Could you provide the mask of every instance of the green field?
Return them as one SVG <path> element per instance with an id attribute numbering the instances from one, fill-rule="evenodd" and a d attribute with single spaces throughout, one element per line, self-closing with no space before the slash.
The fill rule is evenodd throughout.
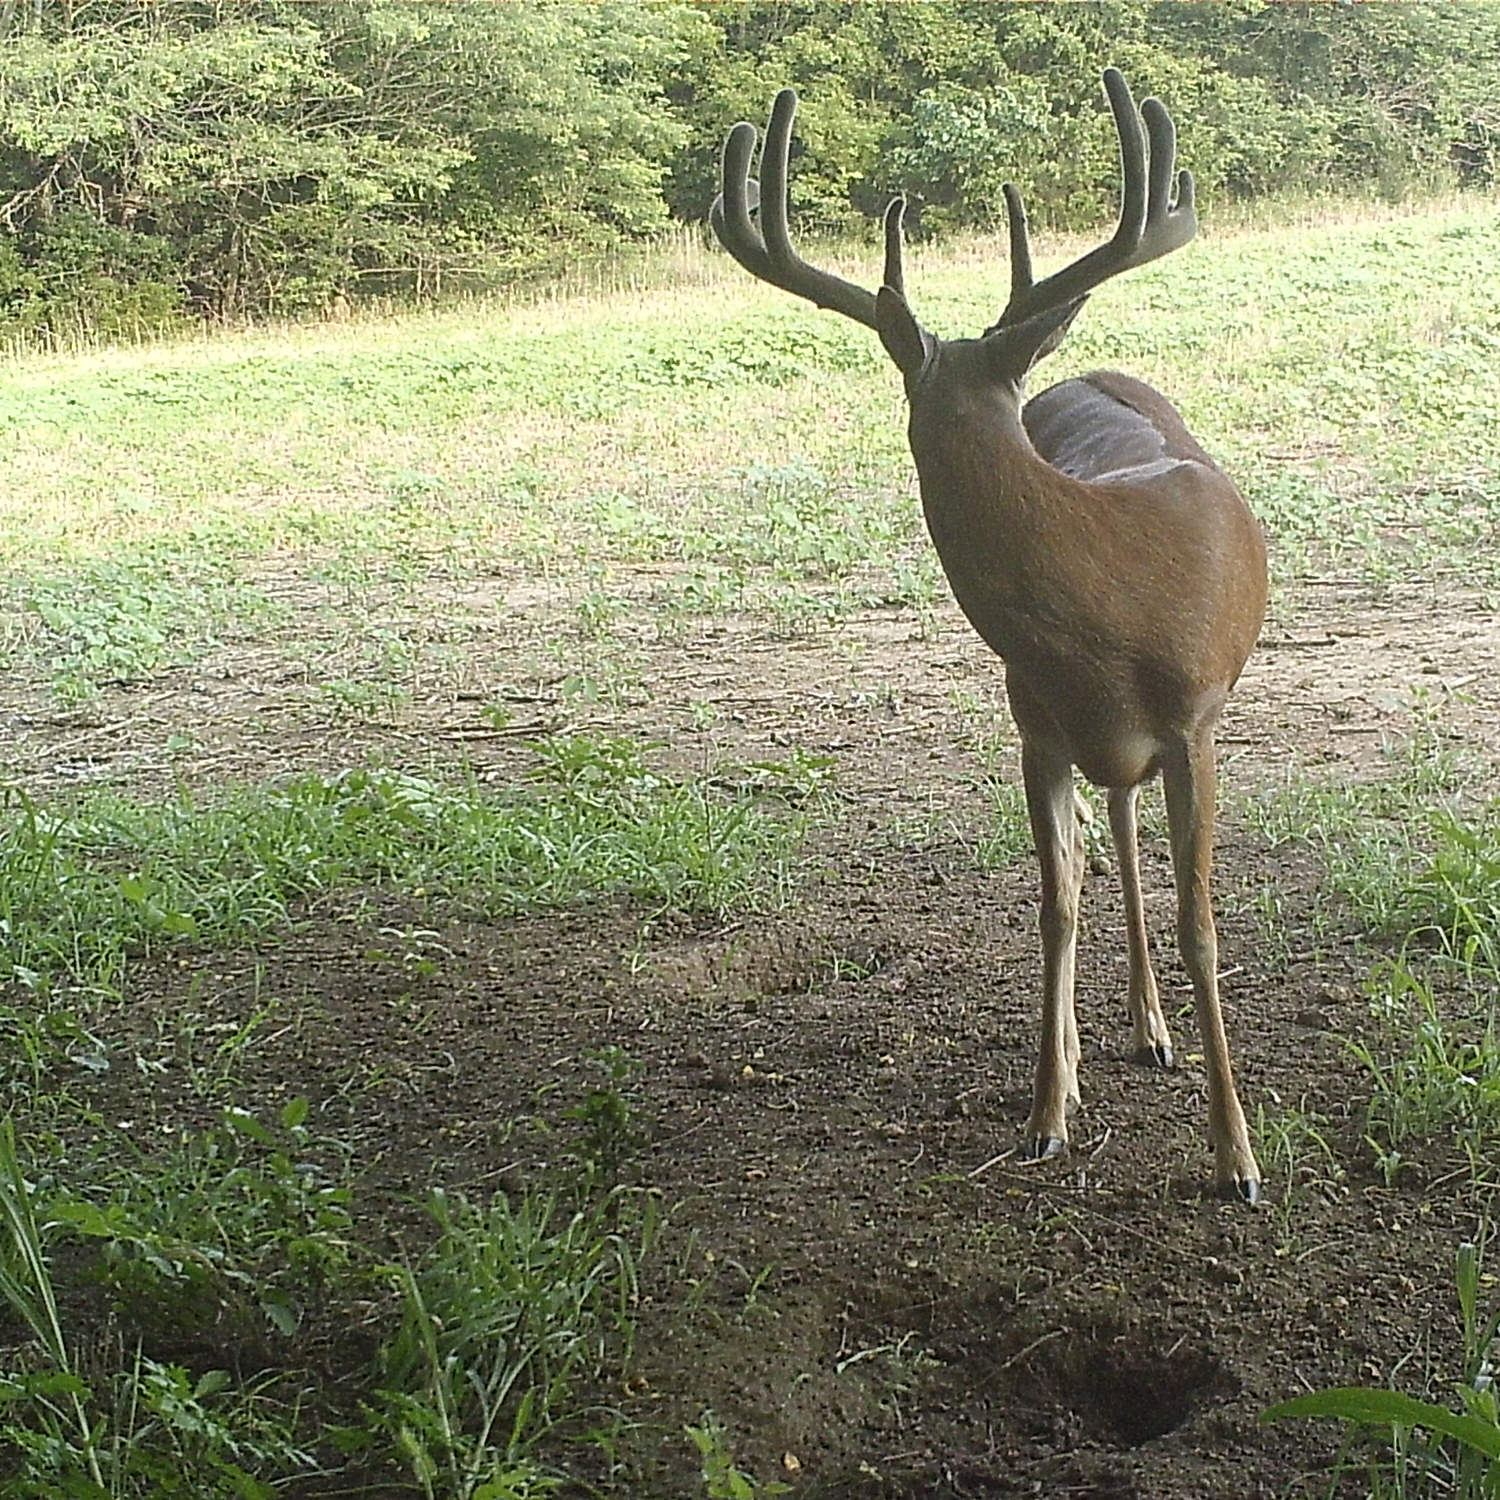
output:
<path id="1" fill-rule="evenodd" d="M 1221 1347 L 1195 1323 L 1177 1342 L 1209 1363 L 1121 1365 L 1125 1385 L 1167 1373 L 1230 1404 L 1228 1448 L 1280 1494 L 1333 1465 L 1332 1437 L 1308 1428 L 1304 1471 L 1252 1435 L 1257 1408 L 1311 1385 L 1394 1385 L 1444 1403 L 1482 1352 L 1495 1283 L 1478 1257 L 1467 1320 L 1451 1266 L 1493 1223 L 1500 1084 L 1492 1003 L 1500 972 L 1495 595 L 1500 592 L 1500 211 L 1472 197 L 1400 214 L 1333 215 L 1218 235 L 1098 291 L 1045 377 L 1116 366 L 1159 386 L 1243 488 L 1272 546 L 1272 619 L 1227 723 L 1220 872 L 1228 1006 L 1272 1203 L 1247 1219 L 1174 1186 L 1207 1176 L 1191 1081 L 1103 1086 L 1100 1182 L 967 1175 L 1017 1134 L 1005 1101 L 949 1115 L 920 1089 L 953 1063 L 979 1087 L 990 1055 L 947 995 L 1003 976 L 1017 1036 L 993 1075 L 1008 1098 L 1029 1070 L 1034 892 L 1001 675 L 958 618 L 921 526 L 898 379 L 870 332 L 752 282 L 718 254 L 685 243 L 620 282 L 549 297 L 54 355 L 15 353 L 0 365 L 0 531 L 8 766 L 0 872 L 0 1084 L 11 1129 L 0 1141 L 0 1487 L 17 1496 L 649 1495 L 930 1494 L 947 1443 L 919 1418 L 1028 1373 L 1062 1410 L 1093 1411 L 1080 1371 L 1047 1353 L 1053 1324 L 1147 1351 L 1141 1312 L 1173 1302 L 1140 1263 L 1066 1262 L 1073 1242 L 1186 1242 L 1181 1305 L 1204 1309 L 1251 1286 L 1275 1311 Z M 812 1312 L 792 1230 L 751 1242 L 734 1184 L 780 1182 L 779 1170 L 714 1155 L 755 1138 L 721 1121 L 699 1158 L 674 1146 L 692 1110 L 747 1111 L 797 1076 L 849 1155 L 816 1183 L 865 1279 Z M 986 239 L 914 255 L 907 278 L 919 316 L 944 336 L 992 322 L 1006 282 L 1003 245 Z M 1327 1278 L 1407 1277 L 1358 1335 L 1295 1343 L 1308 1265 Z M 986 1300 L 1028 1312 L 989 1328 L 985 1356 L 892 1308 Z M 1486 1493 L 1447 1450 L 1414 1461 L 1403 1494 Z M 1154 1496 L 1147 1447 L 1081 1418 L 1088 1445 Z M 858 1053 L 798 1070 L 755 1030 L 831 1047 L 845 1002 Z M 1115 918 L 1093 922 L 1084 965 L 1120 965 Z M 839 269 L 868 281 L 876 252 L 840 249 Z M 1088 1021 L 1119 1033 L 1120 983 Z M 906 962 L 920 1003 L 878 990 Z M 1134 1087 L 1152 1127 L 1108 1113 Z M 1016 1474 L 1049 1476 L 1048 1455 L 1017 1448 Z M 842 1200 L 869 1167 L 881 1208 Z M 684 1102 L 672 1057 L 707 1081 Z M 797 1220 L 793 1185 L 767 1220 Z"/>
<path id="2" fill-rule="evenodd" d="M 451 575 L 481 563 L 543 559 L 552 566 L 668 562 L 835 577 L 917 551 L 897 383 L 870 333 L 752 282 L 717 253 L 684 250 L 654 284 L 511 307 L 489 304 L 381 321 L 271 330 L 151 347 L 12 361 L 3 371 L 5 562 L 19 573 L 102 559 L 143 567 L 193 563 L 367 555 Z M 1117 364 L 1171 392 L 1196 432 L 1236 472 L 1274 535 L 1282 581 L 1295 579 L 1306 547 L 1359 555 L 1406 533 L 1423 556 L 1482 537 L 1495 467 L 1496 291 L 1484 274 L 1498 234 L 1491 204 L 1466 200 L 1416 216 L 1319 221 L 1213 240 L 1101 290 L 1046 376 Z M 946 336 L 975 332 L 993 318 L 1005 281 L 1003 245 L 986 240 L 914 258 L 911 278 L 922 315 Z M 866 255 L 841 263 L 849 276 L 871 275 Z"/>

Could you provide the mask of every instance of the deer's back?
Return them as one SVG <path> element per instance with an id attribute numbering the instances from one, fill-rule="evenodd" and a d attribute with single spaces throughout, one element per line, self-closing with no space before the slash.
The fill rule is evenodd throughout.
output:
<path id="1" fill-rule="evenodd" d="M 1174 406 L 1150 385 L 1119 372 L 1098 371 L 1051 386 L 1026 403 L 1022 420 L 1035 450 L 1053 467 L 1074 478 L 1097 482 L 1140 470 L 1159 472 L 1180 461 L 1197 464 L 1219 473 L 1217 466 L 1192 436 Z"/>
<path id="2" fill-rule="evenodd" d="M 1010 555 L 1018 565 L 1002 574 L 983 565 L 989 547 L 970 554 L 978 566 L 949 568 L 961 603 L 984 638 L 1006 659 L 1016 715 L 1065 749 L 1090 778 L 1108 785 L 1130 784 L 1145 773 L 1167 742 L 1216 715 L 1258 634 L 1265 602 L 1264 550 L 1258 527 L 1235 486 L 1196 442 L 1171 404 L 1147 384 L 1113 372 L 1101 372 L 1050 387 L 1028 402 L 1022 418 L 1033 448 L 1053 471 L 1085 486 L 1035 481 L 1039 503 L 1028 508 L 1029 530 L 1011 535 Z"/>

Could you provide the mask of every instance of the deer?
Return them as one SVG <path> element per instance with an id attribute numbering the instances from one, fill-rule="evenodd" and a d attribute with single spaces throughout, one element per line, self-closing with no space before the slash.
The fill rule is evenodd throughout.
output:
<path id="1" fill-rule="evenodd" d="M 902 375 L 909 409 L 908 434 L 927 529 L 962 614 L 1003 663 L 1006 695 L 1020 737 L 1022 782 L 1040 875 L 1041 1023 L 1024 1157 L 1040 1161 L 1066 1152 L 1069 1113 L 1081 1104 L 1074 959 L 1086 854 L 1074 770 L 1103 791 L 1123 892 L 1134 1057 L 1170 1069 L 1175 1053 L 1151 963 L 1140 872 L 1136 807 L 1141 786 L 1160 774 L 1167 813 L 1179 951 L 1191 984 L 1206 1070 L 1209 1133 L 1219 1194 L 1255 1204 L 1261 1181 L 1234 1079 L 1218 989 L 1217 938 L 1210 893 L 1216 794 L 1216 724 L 1262 627 L 1268 589 L 1264 537 L 1239 489 L 1197 442 L 1174 406 L 1152 386 L 1118 371 L 1096 371 L 1023 397 L 1030 369 L 1057 347 L 1091 292 L 1107 280 L 1182 248 L 1197 232 L 1193 175 L 1176 167 L 1176 127 L 1162 102 L 1146 98 L 1138 113 L 1124 75 L 1110 67 L 1102 76 L 1118 136 L 1122 183 L 1118 221 L 1110 238 L 1043 280 L 1035 279 L 1023 195 L 1004 185 L 1012 288 L 999 318 L 976 338 L 939 339 L 915 318 L 906 295 L 903 267 L 905 197 L 895 197 L 884 212 L 884 282 L 875 293 L 802 260 L 789 238 L 787 184 L 796 93 L 783 89 L 773 103 L 756 183 L 750 176 L 757 130 L 743 121 L 728 132 L 710 224 L 722 245 L 752 276 L 871 328 Z"/>

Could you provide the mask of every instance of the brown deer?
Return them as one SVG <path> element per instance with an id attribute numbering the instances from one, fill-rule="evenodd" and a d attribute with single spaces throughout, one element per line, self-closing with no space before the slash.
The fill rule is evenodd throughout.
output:
<path id="1" fill-rule="evenodd" d="M 1007 696 L 1021 736 L 1023 782 L 1042 878 L 1043 1015 L 1026 1154 L 1041 1159 L 1065 1150 L 1068 1110 L 1079 1102 L 1074 980 L 1077 915 L 1085 865 L 1072 768 L 1105 790 L 1124 892 L 1134 1047 L 1142 1060 L 1170 1068 L 1173 1051 L 1149 958 L 1137 853 L 1137 791 L 1158 770 L 1163 777 L 1177 898 L 1179 946 L 1192 984 L 1206 1060 L 1210 1133 L 1219 1189 L 1254 1203 L 1260 1175 L 1235 1087 L 1218 995 L 1216 934 L 1210 898 L 1217 720 L 1263 623 L 1267 584 L 1264 539 L 1244 500 L 1160 393 L 1132 377 L 1106 370 L 1056 384 L 1022 405 L 1022 385 L 1032 365 L 1057 346 L 1090 291 L 1109 278 L 1180 248 L 1196 231 L 1192 175 L 1175 171 L 1175 128 L 1163 104 L 1150 98 L 1137 110 L 1122 74 L 1109 68 L 1103 76 L 1120 140 L 1123 186 L 1120 220 L 1111 239 L 1040 282 L 1033 278 L 1025 212 L 1019 191 L 1006 184 L 1012 289 L 999 320 L 976 339 L 941 340 L 920 325 L 906 301 L 902 264 L 903 199 L 886 209 L 884 284 L 876 294 L 805 263 L 791 245 L 787 222 L 787 169 L 796 95 L 784 89 L 771 110 L 757 190 L 748 175 L 757 132 L 737 123 L 724 144 L 722 189 L 709 218 L 724 247 L 753 275 L 873 328 L 903 376 L 910 407 L 909 432 L 926 522 L 956 599 L 973 627 L 1005 663 Z"/>

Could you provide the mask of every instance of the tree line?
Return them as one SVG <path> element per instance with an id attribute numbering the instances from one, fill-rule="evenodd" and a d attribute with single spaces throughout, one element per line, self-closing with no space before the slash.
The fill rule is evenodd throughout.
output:
<path id="1" fill-rule="evenodd" d="M 621 0 L 617 3 L 405 3 L 387 0 L 0 0 L 0 333 L 83 323 L 107 334 L 176 320 L 306 312 L 367 293 L 417 295 L 532 275 L 705 216 L 727 124 L 763 117 L 775 89 L 790 83 L 803 95 L 792 203 L 800 225 L 838 232 L 859 229 L 894 191 L 910 194 L 919 234 L 992 223 L 1003 211 L 1001 183 L 1023 183 L 1034 221 L 1050 227 L 1091 225 L 1113 211 L 1116 142 L 1098 83 L 1107 62 L 1170 103 L 1203 200 L 1321 192 L 1393 198 L 1446 186 L 1493 184 L 1500 127 L 1500 5 L 1262 4 L 1257 3 L 849 4 L 835 0 Z"/>

